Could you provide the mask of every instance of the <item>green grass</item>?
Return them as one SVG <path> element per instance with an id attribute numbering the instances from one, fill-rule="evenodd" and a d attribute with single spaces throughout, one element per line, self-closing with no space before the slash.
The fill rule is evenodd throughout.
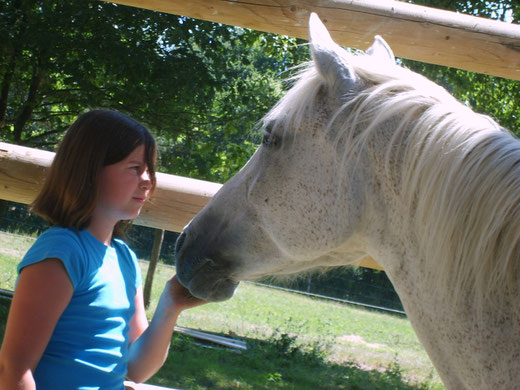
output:
<path id="1" fill-rule="evenodd" d="M 174 335 L 170 354 L 163 368 L 151 379 L 150 383 L 185 389 L 381 389 L 443 389 L 427 355 L 417 339 L 407 319 L 401 316 L 367 310 L 263 287 L 248 283 L 242 283 L 233 298 L 225 302 L 206 305 L 184 312 L 177 323 L 182 326 L 238 337 L 247 341 L 249 350 L 241 353 L 212 345 L 204 344 L 181 334 Z M 33 240 L 0 233 L 0 288 L 13 288 L 16 264 Z M 148 315 L 152 314 L 165 282 L 175 273 L 172 267 L 160 264 L 155 275 L 151 303 Z M 5 302 L 0 301 L 0 333 L 5 321 Z M 144 278 L 147 270 L 147 262 L 141 262 Z"/>
<path id="2" fill-rule="evenodd" d="M 10 290 L 14 290 L 16 279 L 16 268 L 24 254 L 30 246 L 35 240 L 35 238 L 22 236 L 3 232 L 0 232 L 0 288 Z"/>

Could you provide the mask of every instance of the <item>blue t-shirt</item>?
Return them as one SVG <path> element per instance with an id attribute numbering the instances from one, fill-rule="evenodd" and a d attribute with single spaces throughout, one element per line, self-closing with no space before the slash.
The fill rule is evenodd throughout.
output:
<path id="1" fill-rule="evenodd" d="M 29 250 L 18 267 L 18 273 L 25 267 L 48 258 L 57 258 L 61 260 L 67 271 L 74 289 L 72 299 L 59 319 L 48 345 L 34 373 L 37 390 L 122 390 L 127 368 L 128 334 L 130 321 L 135 311 L 134 300 L 137 288 L 142 284 L 141 275 L 136 256 L 122 240 L 114 239 L 111 247 L 107 247 L 86 230 L 79 231 L 58 227 L 53 227 L 42 234 Z"/>

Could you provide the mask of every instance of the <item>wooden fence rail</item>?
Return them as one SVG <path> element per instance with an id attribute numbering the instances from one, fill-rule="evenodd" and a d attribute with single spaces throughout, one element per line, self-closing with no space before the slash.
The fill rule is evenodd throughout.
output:
<path id="1" fill-rule="evenodd" d="M 111 0 L 111 2 L 221 23 L 308 39 L 308 20 L 311 12 L 315 12 L 321 17 L 337 43 L 346 46 L 365 50 L 372 42 L 375 34 L 381 35 L 390 45 L 397 56 L 405 58 L 513 79 L 520 80 L 520 25 L 513 24 L 416 5 L 400 1 L 380 0 L 184 0 Z"/>
<path id="2" fill-rule="evenodd" d="M 158 183 L 153 198 L 143 209 L 140 216 L 135 222 L 137 224 L 172 231 L 180 232 L 183 228 L 193 217 L 211 198 L 220 189 L 221 184 L 214 183 L 177 176 L 158 173 L 157 177 Z M 32 203 L 43 183 L 46 172 L 52 161 L 55 153 L 0 142 L 0 199 L 26 204 Z"/>

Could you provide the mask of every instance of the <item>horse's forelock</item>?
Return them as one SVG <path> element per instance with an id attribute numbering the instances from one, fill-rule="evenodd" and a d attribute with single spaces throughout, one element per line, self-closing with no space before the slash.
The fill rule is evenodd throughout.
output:
<path id="1" fill-rule="evenodd" d="M 278 125 L 285 129 L 289 126 L 296 129 L 299 128 L 307 112 L 311 111 L 314 106 L 317 93 L 319 89 L 324 83 L 312 63 L 307 63 L 300 67 L 296 75 L 286 81 L 294 83 L 284 97 L 266 114 L 262 120 L 263 125 L 271 124 Z"/>

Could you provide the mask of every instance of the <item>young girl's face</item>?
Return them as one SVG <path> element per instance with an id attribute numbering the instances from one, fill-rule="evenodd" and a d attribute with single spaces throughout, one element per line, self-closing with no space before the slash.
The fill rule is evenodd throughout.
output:
<path id="1" fill-rule="evenodd" d="M 100 191 L 95 213 L 93 218 L 105 218 L 107 223 L 115 223 L 121 220 L 127 220 L 136 218 L 144 204 L 150 193 L 152 185 L 145 160 L 145 150 L 144 145 L 140 145 L 135 149 L 123 160 L 114 164 L 103 167 L 100 175 L 99 190 Z"/>

